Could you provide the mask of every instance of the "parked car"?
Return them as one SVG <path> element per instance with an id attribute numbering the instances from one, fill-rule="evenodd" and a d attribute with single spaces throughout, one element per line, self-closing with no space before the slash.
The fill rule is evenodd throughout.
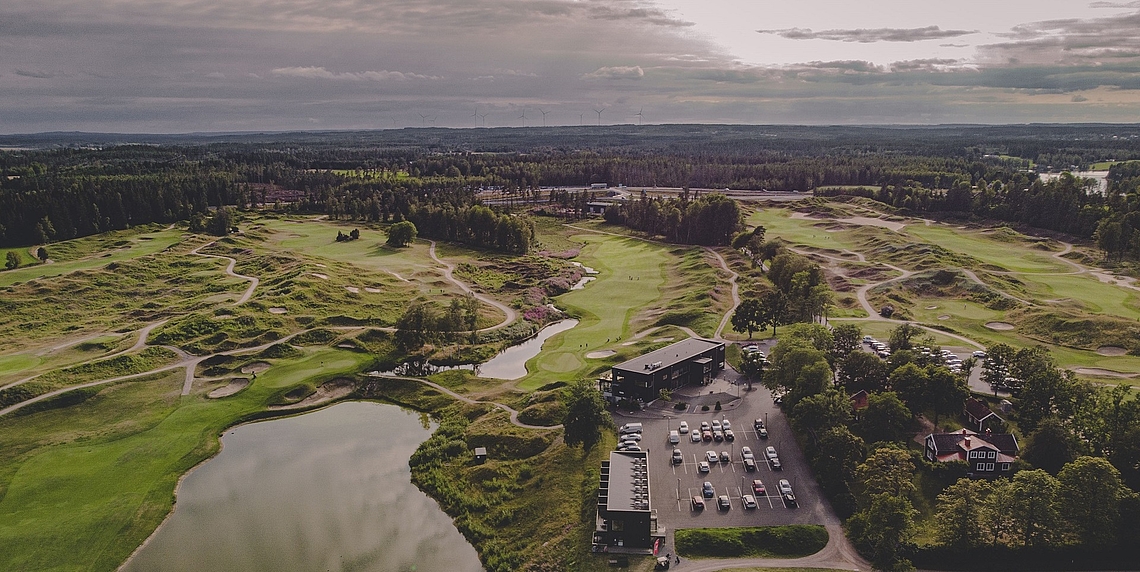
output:
<path id="1" fill-rule="evenodd" d="M 678 444 L 680 441 L 680 436 L 678 431 L 669 431 L 668 442 L 671 444 Z"/>
<path id="2" fill-rule="evenodd" d="M 690 434 L 691 440 L 694 444 L 701 441 L 701 436 L 699 432 L 700 431 L 693 429 Z"/>
<path id="3" fill-rule="evenodd" d="M 770 460 L 778 458 L 777 452 L 774 446 L 768 446 L 765 450 L 766 457 Z"/>
<path id="4" fill-rule="evenodd" d="M 720 454 L 720 462 L 725 463 L 729 463 L 730 461 L 730 457 L 728 451 L 721 451 Z"/>
<path id="5" fill-rule="evenodd" d="M 757 503 L 755 497 L 749 494 L 742 495 L 742 502 L 745 509 L 757 509 Z"/>
<path id="6" fill-rule="evenodd" d="M 764 484 L 761 479 L 754 479 L 751 486 L 752 490 L 756 496 L 766 496 L 766 488 Z"/>
<path id="7" fill-rule="evenodd" d="M 985 359 L 987 355 L 985 351 L 977 350 L 972 353 L 972 357 L 980 359 Z"/>
<path id="8" fill-rule="evenodd" d="M 679 464 L 683 463 L 683 456 L 682 452 L 678 449 L 673 449 L 672 456 L 672 464 Z"/>
<path id="9" fill-rule="evenodd" d="M 713 420 L 711 424 L 711 428 L 714 432 L 717 431 L 722 430 L 722 426 L 720 421 L 718 420 Z"/>
<path id="10" fill-rule="evenodd" d="M 638 452 L 642 449 L 637 445 L 623 445 L 616 450 L 621 451 L 634 451 Z"/>
<path id="11" fill-rule="evenodd" d="M 707 430 L 703 431 L 702 432 L 702 439 L 705 441 L 712 441 L 713 439 L 713 435 L 711 431 Z"/>
<path id="12" fill-rule="evenodd" d="M 682 433 L 688 433 L 689 431 L 689 427 L 687 422 L 683 421 L 679 423 L 679 426 L 678 431 Z"/>
<path id="13" fill-rule="evenodd" d="M 750 472 L 756 470 L 756 463 L 754 459 L 744 459 L 743 464 L 746 470 Z"/>
<path id="14" fill-rule="evenodd" d="M 779 458 L 770 459 L 769 463 L 773 471 L 774 470 L 782 470 L 782 464 Z"/>
<path id="15" fill-rule="evenodd" d="M 751 448 L 747 446 L 742 446 L 741 451 L 742 459 L 746 460 L 755 458 Z"/>
<path id="16" fill-rule="evenodd" d="M 703 498 L 694 495 L 691 499 L 691 504 L 692 510 L 697 511 L 705 509 L 705 504 Z"/>
<path id="17" fill-rule="evenodd" d="M 638 422 L 632 422 L 624 425 L 620 428 L 619 433 L 623 435 L 633 433 L 641 433 L 643 428 L 642 423 Z"/>
<path id="18" fill-rule="evenodd" d="M 643 439 L 641 433 L 627 433 L 620 436 L 621 440 L 626 441 L 632 441 L 639 442 Z"/>
<path id="19" fill-rule="evenodd" d="M 752 353 L 760 351 L 759 346 L 755 344 L 750 344 L 742 347 L 742 351 L 746 353 Z"/>
<path id="20" fill-rule="evenodd" d="M 768 431 L 767 429 L 762 427 L 762 428 L 758 429 L 757 432 L 758 436 L 762 439 L 768 439 L 769 437 Z"/>
<path id="21" fill-rule="evenodd" d="M 635 441 L 631 440 L 624 440 L 618 445 L 621 447 L 639 447 L 639 443 Z"/>
<path id="22" fill-rule="evenodd" d="M 757 418 L 754 422 L 754 429 L 758 430 L 765 427 L 765 423 L 764 423 L 763 419 Z"/>
<path id="23" fill-rule="evenodd" d="M 725 440 L 732 442 L 735 440 L 735 435 L 733 431 L 734 430 L 728 429 L 723 432 Z"/>
<path id="24" fill-rule="evenodd" d="M 713 498 L 715 495 L 715 489 L 710 481 L 704 481 L 703 486 L 702 493 L 705 498 Z"/>
<path id="25" fill-rule="evenodd" d="M 723 432 L 719 430 L 714 430 L 713 433 L 713 437 L 716 442 L 720 442 L 724 441 L 725 437 Z"/>
<path id="26" fill-rule="evenodd" d="M 797 501 L 790 484 L 786 479 L 781 479 L 779 482 L 779 486 L 784 503 L 790 506 L 797 506 Z"/>
<path id="27" fill-rule="evenodd" d="M 865 343 L 869 343 L 875 341 L 873 337 L 869 335 L 863 335 L 861 340 Z"/>
<path id="28" fill-rule="evenodd" d="M 720 495 L 717 500 L 718 509 L 728 511 L 726 510 L 730 510 L 731 506 L 730 498 L 726 495 Z"/>
<path id="29" fill-rule="evenodd" d="M 700 427 L 701 431 L 711 431 L 712 428 L 711 428 L 710 424 L 706 421 L 702 421 Z"/>
<path id="30" fill-rule="evenodd" d="M 710 472 L 710 464 L 706 461 L 700 461 L 698 464 L 698 471 L 702 473 L 706 473 Z"/>
<path id="31" fill-rule="evenodd" d="M 715 451 L 708 450 L 710 451 L 706 451 L 706 459 L 710 464 L 717 463 L 720 459 Z"/>
<path id="32" fill-rule="evenodd" d="M 733 428 L 732 427 L 730 420 L 724 419 L 722 422 L 722 429 L 726 431 L 727 431 Z"/>

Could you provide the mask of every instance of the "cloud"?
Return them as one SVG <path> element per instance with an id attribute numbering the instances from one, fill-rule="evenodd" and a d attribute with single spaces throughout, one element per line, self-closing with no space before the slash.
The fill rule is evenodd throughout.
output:
<path id="1" fill-rule="evenodd" d="M 615 80 L 632 79 L 636 80 L 644 77 L 644 70 L 639 66 L 611 66 L 607 67 L 602 67 L 592 72 L 581 75 L 583 79 L 596 80 Z"/>
<path id="2" fill-rule="evenodd" d="M 933 58 L 929 59 L 917 59 L 892 62 L 889 66 L 891 72 L 914 72 L 918 71 L 931 72 L 948 72 L 956 69 L 969 68 L 973 68 L 965 60 L 959 59 Z"/>
<path id="3" fill-rule="evenodd" d="M 16 69 L 14 74 L 21 76 L 32 78 L 44 79 L 48 79 L 56 77 L 57 73 L 39 70 Z"/>
<path id="4" fill-rule="evenodd" d="M 757 30 L 758 33 L 776 35 L 786 39 L 803 40 L 817 39 L 848 42 L 866 43 L 881 42 L 911 42 L 935 39 L 941 39 L 958 37 L 976 33 L 976 30 L 941 30 L 939 26 L 928 26 L 920 28 L 887 28 L 865 29 L 834 29 L 815 32 L 808 28 L 794 28 L 775 30 Z"/>
<path id="5" fill-rule="evenodd" d="M 1115 9 L 1124 8 L 1140 8 L 1140 0 L 1129 2 L 1117 2 L 1101 1 L 1093 2 L 1088 6 L 1091 8 L 1111 8 Z"/>
<path id="6" fill-rule="evenodd" d="M 589 13 L 592 19 L 617 21 L 626 20 L 635 20 L 649 24 L 661 26 L 682 27 L 694 27 L 695 23 L 670 17 L 667 13 L 659 9 L 649 8 L 618 8 L 606 6 L 592 7 Z"/>
<path id="7" fill-rule="evenodd" d="M 270 73 L 277 76 L 292 77 L 310 79 L 320 79 L 340 81 L 373 81 L 377 82 L 390 81 L 421 80 L 437 80 L 441 77 L 385 70 L 357 72 L 332 72 L 323 67 L 286 67 L 273 69 Z"/>

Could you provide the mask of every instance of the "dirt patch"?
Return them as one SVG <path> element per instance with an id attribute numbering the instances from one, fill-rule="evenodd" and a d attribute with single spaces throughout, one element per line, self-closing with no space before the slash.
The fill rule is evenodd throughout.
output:
<path id="1" fill-rule="evenodd" d="M 266 362 L 253 362 L 242 367 L 240 371 L 245 374 L 256 374 L 264 372 L 270 368 L 270 364 Z"/>
<path id="2" fill-rule="evenodd" d="M 936 305 L 926 306 L 926 310 L 933 310 L 938 309 L 938 306 Z"/>
<path id="3" fill-rule="evenodd" d="M 352 286 L 345 286 L 346 290 L 351 293 L 358 294 L 360 293 L 360 288 Z"/>
<path id="4" fill-rule="evenodd" d="M 1128 352 L 1127 348 L 1116 346 L 1102 346 L 1096 349 L 1096 353 L 1103 356 L 1125 356 Z"/>
<path id="5" fill-rule="evenodd" d="M 348 396 L 353 391 L 355 384 L 353 380 L 345 378 L 337 378 L 321 385 L 314 393 L 295 403 L 286 405 L 279 405 L 269 406 L 268 409 L 273 410 L 283 410 L 307 408 L 336 400 Z"/>
<path id="6" fill-rule="evenodd" d="M 227 397 L 236 394 L 250 385 L 250 380 L 246 378 L 234 378 L 225 386 L 213 390 L 207 394 L 207 397 L 211 399 L 217 399 Z"/>
<path id="7" fill-rule="evenodd" d="M 322 268 L 327 268 L 327 266 L 325 264 L 321 263 L 314 263 L 315 266 Z"/>
<path id="8" fill-rule="evenodd" d="M 668 342 L 672 341 L 675 339 L 672 337 L 663 337 L 661 338 L 656 338 L 651 341 L 655 343 Z"/>
<path id="9" fill-rule="evenodd" d="M 585 357 L 591 359 L 599 359 L 609 357 L 616 354 L 616 352 L 612 350 L 601 350 L 587 353 Z"/>
<path id="10" fill-rule="evenodd" d="M 1015 330 L 1015 325 L 1003 322 L 987 322 L 985 325 L 987 328 L 998 331 L 1004 331 Z"/>
<path id="11" fill-rule="evenodd" d="M 328 280 L 328 276 L 324 274 L 320 273 L 311 273 L 311 275 L 323 280 Z"/>
<path id="12" fill-rule="evenodd" d="M 936 319 L 941 320 L 947 320 L 951 318 L 951 316 L 947 315 L 941 315 Z"/>
<path id="13" fill-rule="evenodd" d="M 376 288 L 369 287 L 365 287 L 363 291 L 370 293 L 380 293 L 381 291 L 380 289 Z"/>
<path id="14" fill-rule="evenodd" d="M 1128 378 L 1136 377 L 1138 374 L 1130 373 L 1125 373 L 1101 368 L 1087 367 L 1079 367 L 1072 370 L 1078 374 L 1109 377 Z"/>
<path id="15" fill-rule="evenodd" d="M 278 307 L 272 307 L 268 309 L 268 312 L 272 314 L 286 314 L 287 312 L 286 308 Z"/>

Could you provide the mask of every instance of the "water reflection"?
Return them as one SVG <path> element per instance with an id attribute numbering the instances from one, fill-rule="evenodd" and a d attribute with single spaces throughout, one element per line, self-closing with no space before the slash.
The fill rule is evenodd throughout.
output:
<path id="1" fill-rule="evenodd" d="M 521 343 L 508 348 L 477 368 L 478 377 L 512 380 L 524 377 L 527 373 L 525 365 L 528 360 L 538 355 L 544 342 L 554 335 L 572 328 L 579 323 L 577 319 L 568 319 L 553 323 L 545 327 L 535 336 Z"/>
<path id="2" fill-rule="evenodd" d="M 352 402 L 296 417 L 241 426 L 225 434 L 223 452 L 188 475 L 180 486 L 176 510 L 142 550 L 123 569 L 127 572 L 158 571 L 274 571 L 285 570 L 374 571 L 415 570 L 419 572 L 482 570 L 476 554 L 436 503 L 411 484 L 407 459 L 431 431 L 420 415 L 391 405 Z"/>

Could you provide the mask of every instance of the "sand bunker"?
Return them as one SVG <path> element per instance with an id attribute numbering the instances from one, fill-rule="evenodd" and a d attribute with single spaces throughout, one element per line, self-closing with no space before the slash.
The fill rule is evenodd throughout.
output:
<path id="1" fill-rule="evenodd" d="M 365 287 L 363 291 L 370 293 L 380 293 L 381 291 L 380 289 L 376 288 L 369 287 Z"/>
<path id="2" fill-rule="evenodd" d="M 314 406 L 333 401 L 348 396 L 353 390 L 355 385 L 352 380 L 344 378 L 338 378 L 325 383 L 319 387 L 314 393 L 295 403 L 286 405 L 279 405 L 269 406 L 268 409 L 273 410 L 279 410 L 300 409 Z"/>
<path id="3" fill-rule="evenodd" d="M 1122 356 L 1127 354 L 1128 350 L 1125 348 L 1117 346 L 1102 346 L 1096 349 L 1096 353 L 1105 356 Z"/>
<path id="4" fill-rule="evenodd" d="M 314 263 L 315 266 L 322 268 L 326 268 L 328 267 L 324 264 L 320 263 Z"/>
<path id="5" fill-rule="evenodd" d="M 632 340 L 634 341 L 630 341 L 624 342 L 620 345 L 626 346 L 630 346 L 638 343 L 638 341 L 636 340 Z"/>
<path id="6" fill-rule="evenodd" d="M 266 362 L 253 362 L 242 367 L 240 371 L 245 374 L 255 374 L 264 372 L 270 368 L 270 364 Z"/>
<path id="7" fill-rule="evenodd" d="M 236 394 L 250 385 L 250 380 L 246 378 L 234 378 L 225 386 L 213 390 L 207 394 L 207 397 L 211 399 L 217 399 L 227 397 Z"/>
<path id="8" fill-rule="evenodd" d="M 358 287 L 350 286 L 345 286 L 346 290 L 351 293 L 358 294 L 360 293 L 360 289 Z"/>
<path id="9" fill-rule="evenodd" d="M 328 276 L 324 274 L 320 273 L 311 273 L 311 275 L 324 280 L 328 280 Z"/>
<path id="10" fill-rule="evenodd" d="M 1015 326 L 1011 324 L 1003 322 L 987 322 L 984 326 L 992 330 L 1003 331 L 1014 330 Z"/>
<path id="11" fill-rule="evenodd" d="M 951 316 L 947 315 L 941 315 L 936 319 L 941 320 L 946 320 L 951 318 Z"/>
<path id="12" fill-rule="evenodd" d="M 1138 374 L 1130 373 L 1125 373 L 1101 368 L 1089 367 L 1079 367 L 1072 370 L 1078 374 L 1109 377 L 1130 378 L 1134 377 Z"/>
<path id="13" fill-rule="evenodd" d="M 268 309 L 268 312 L 272 314 L 286 314 L 287 312 L 288 311 L 284 308 L 280 307 L 272 307 Z"/>
<path id="14" fill-rule="evenodd" d="M 585 357 L 591 359 L 599 359 L 609 357 L 616 354 L 616 352 L 612 350 L 601 350 L 587 353 Z"/>
<path id="15" fill-rule="evenodd" d="M 656 338 L 651 341 L 655 343 L 674 341 L 673 340 L 675 339 L 672 337 L 664 337 L 660 338 Z"/>
<path id="16" fill-rule="evenodd" d="M 934 310 L 938 308 L 938 306 L 936 305 L 926 306 L 926 310 Z"/>

